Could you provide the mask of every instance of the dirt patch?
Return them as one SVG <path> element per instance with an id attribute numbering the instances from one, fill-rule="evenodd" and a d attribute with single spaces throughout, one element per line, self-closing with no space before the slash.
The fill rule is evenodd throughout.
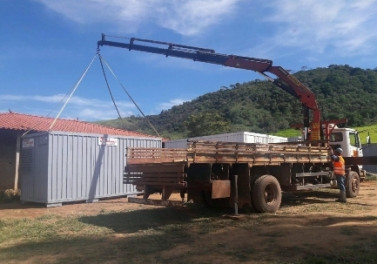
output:
<path id="1" fill-rule="evenodd" d="M 75 203 L 63 204 L 63 206 L 53 207 L 48 208 L 43 205 L 31 203 L 22 203 L 18 202 L 6 203 L 0 204 L 0 218 L 33 218 L 40 217 L 44 215 L 52 215 L 50 214 L 65 216 L 73 216 L 96 215 L 102 213 L 137 210 L 139 209 L 153 207 L 154 206 L 143 205 L 132 203 L 128 203 L 128 198 L 117 198 L 115 199 L 106 199 L 91 203 L 87 203 L 83 202 L 79 203 Z"/>
<path id="2" fill-rule="evenodd" d="M 348 200 L 347 204 L 334 203 L 337 197 L 338 190 L 334 189 L 329 192 L 314 192 L 288 193 L 284 195 L 283 199 L 282 206 L 276 215 L 291 215 L 284 220 L 280 218 L 275 221 L 279 221 L 279 225 L 284 225 L 285 221 L 289 225 L 307 225 L 315 222 L 320 223 L 324 221 L 332 221 L 338 216 L 342 216 L 351 210 L 357 210 L 357 216 L 362 216 L 366 215 L 377 216 L 377 181 L 368 181 L 362 183 L 361 189 L 358 197 Z M 155 208 L 155 206 L 142 204 L 128 203 L 128 198 L 123 198 L 105 199 L 90 203 L 81 202 L 63 204 L 63 206 L 53 207 L 47 207 L 43 205 L 34 203 L 24 203 L 18 202 L 0 203 L 0 218 L 33 218 L 51 214 L 66 216 L 89 215 L 96 215 L 101 213 L 138 210 L 140 209 Z M 179 194 L 173 194 L 170 200 L 180 201 Z M 152 199 L 160 199 L 160 195 L 156 194 L 149 197 Z M 323 211 L 324 208 L 328 210 Z"/>
<path id="3" fill-rule="evenodd" d="M 105 240 L 96 242 L 103 247 L 118 246 L 112 263 L 121 263 L 116 260 L 118 255 L 122 257 L 129 256 L 123 249 L 134 250 L 135 244 L 146 245 L 152 241 L 158 241 L 162 232 L 165 237 L 171 235 L 171 239 L 166 247 L 155 244 L 157 248 L 155 254 L 150 247 L 144 255 L 137 258 L 135 263 L 141 263 L 149 260 L 155 263 L 213 263 L 282 263 L 277 260 L 283 260 L 287 263 L 306 263 L 300 261 L 308 256 L 339 256 L 338 252 L 341 248 L 346 254 L 347 250 L 359 247 L 361 252 L 376 251 L 377 238 L 377 181 L 362 183 L 359 196 L 348 200 L 347 204 L 337 203 L 338 190 L 283 194 L 283 206 L 274 214 L 247 214 L 236 217 L 226 217 L 222 214 L 208 218 L 208 223 L 202 220 L 207 216 L 191 216 L 190 208 L 178 209 L 174 211 L 175 219 L 170 218 L 169 212 L 154 210 L 154 215 L 147 211 L 140 218 L 133 218 L 132 213 L 157 206 L 129 203 L 126 198 L 100 200 L 94 203 L 88 203 L 66 204 L 60 207 L 48 208 L 34 204 L 9 203 L 0 204 L 0 219 L 11 218 L 35 218 L 47 215 L 55 215 L 80 218 L 82 222 L 98 225 L 109 225 L 112 231 Z M 190 230 L 188 238 L 180 239 L 179 234 L 180 230 L 175 227 L 176 223 Z M 361 263 L 349 256 L 341 263 Z M 129 222 L 129 218 L 139 220 L 125 227 L 122 223 Z M 337 263 L 338 259 L 330 259 L 329 262 L 308 262 L 311 263 Z M 167 232 L 170 227 L 177 235 Z M 181 211 L 184 216 L 182 218 L 176 216 Z M 173 199 L 179 199 L 178 193 Z M 201 222 L 197 227 L 195 221 Z M 113 222 L 112 226 L 107 223 Z M 376 247 L 371 249 L 366 247 Z"/>

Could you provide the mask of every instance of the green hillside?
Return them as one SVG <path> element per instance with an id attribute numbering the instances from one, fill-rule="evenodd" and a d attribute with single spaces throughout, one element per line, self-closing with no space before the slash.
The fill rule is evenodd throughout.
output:
<path id="1" fill-rule="evenodd" d="M 278 131 L 289 129 L 291 123 L 301 123 L 303 117 L 301 104 L 297 99 L 269 82 L 256 80 L 245 83 L 238 83 L 211 93 L 205 94 L 193 100 L 174 107 L 157 115 L 148 116 L 149 120 L 157 129 L 162 136 L 174 139 L 208 134 L 241 131 L 248 131 L 274 134 Z M 347 118 L 349 127 L 361 127 L 377 123 L 377 70 L 354 68 L 347 65 L 330 65 L 329 67 L 297 72 L 295 76 L 315 93 L 322 113 L 322 120 L 329 120 Z M 144 118 L 133 116 L 120 120 L 112 120 L 101 123 L 120 128 L 152 134 L 155 134 Z"/>

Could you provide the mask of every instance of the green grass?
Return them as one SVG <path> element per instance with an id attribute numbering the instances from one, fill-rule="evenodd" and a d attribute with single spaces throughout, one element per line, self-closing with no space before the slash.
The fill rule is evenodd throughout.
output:
<path id="1" fill-rule="evenodd" d="M 377 124 L 373 125 L 365 126 L 355 128 L 358 132 L 359 130 L 360 141 L 361 139 L 362 144 L 366 144 L 367 143 L 366 139 L 369 132 L 370 140 L 371 138 L 371 143 L 377 143 Z"/>
<path id="2" fill-rule="evenodd" d="M 369 208 L 356 203 L 347 205 L 332 202 L 337 194 L 334 190 L 317 193 L 309 192 L 284 197 L 284 205 L 278 214 L 248 214 L 237 220 L 224 217 L 222 211 L 209 210 L 199 206 L 190 205 L 186 208 L 159 208 L 103 213 L 97 215 L 77 216 L 46 215 L 33 219 L 0 219 L 0 263 L 168 263 L 173 264 L 180 263 L 290 263 L 294 264 L 329 263 L 377 263 L 376 255 L 377 245 L 375 233 L 377 229 L 372 226 L 360 227 L 356 224 L 350 228 L 339 228 L 339 236 L 345 239 L 353 239 L 353 246 L 334 250 L 319 251 L 311 244 L 299 244 L 299 248 L 295 247 L 283 247 L 275 241 L 283 238 L 291 231 L 298 234 L 303 226 L 291 226 L 292 230 L 284 228 L 272 230 L 287 218 L 300 219 L 306 216 L 307 212 L 322 214 L 327 211 L 329 215 L 322 222 L 314 221 L 310 225 L 323 225 L 324 229 L 336 229 L 336 224 L 344 221 L 377 222 L 377 216 L 355 216 L 360 210 Z M 364 229 L 368 228 L 371 235 L 361 239 Z M 345 212 L 341 216 L 332 216 L 331 212 Z M 299 252 L 300 256 L 295 255 Z"/>
<path id="3" fill-rule="evenodd" d="M 368 172 L 367 172 L 366 176 L 366 180 L 369 181 L 377 181 L 377 174 L 372 173 Z"/>
<path id="4" fill-rule="evenodd" d="M 285 137 L 289 138 L 290 137 L 294 137 L 301 136 L 301 131 L 296 129 L 287 129 L 285 130 L 279 131 L 273 134 L 275 136 Z"/>

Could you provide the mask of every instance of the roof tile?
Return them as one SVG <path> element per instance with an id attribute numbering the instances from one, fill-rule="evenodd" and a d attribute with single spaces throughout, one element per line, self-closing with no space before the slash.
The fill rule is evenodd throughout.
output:
<path id="1" fill-rule="evenodd" d="M 63 119 L 58 119 L 52 128 L 53 129 L 49 129 L 55 118 L 44 117 L 10 112 L 8 113 L 0 113 L 0 129 L 20 130 L 25 131 L 25 130 L 42 131 L 60 131 L 67 132 L 82 133 L 103 134 L 124 136 L 147 137 L 153 137 L 153 136 L 137 132 L 130 131 L 107 127 L 102 125 L 75 120 Z"/>

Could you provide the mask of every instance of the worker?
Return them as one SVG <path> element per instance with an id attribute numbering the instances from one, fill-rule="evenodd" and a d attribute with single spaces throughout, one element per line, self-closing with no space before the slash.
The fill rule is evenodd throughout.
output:
<path id="1" fill-rule="evenodd" d="M 333 162 L 333 170 L 336 177 L 338 188 L 340 189 L 340 193 L 339 198 L 337 201 L 341 202 L 346 203 L 346 197 L 345 178 L 346 180 L 345 162 L 342 156 L 343 151 L 340 147 L 335 149 L 333 155 L 332 153 L 331 158 Z"/>

